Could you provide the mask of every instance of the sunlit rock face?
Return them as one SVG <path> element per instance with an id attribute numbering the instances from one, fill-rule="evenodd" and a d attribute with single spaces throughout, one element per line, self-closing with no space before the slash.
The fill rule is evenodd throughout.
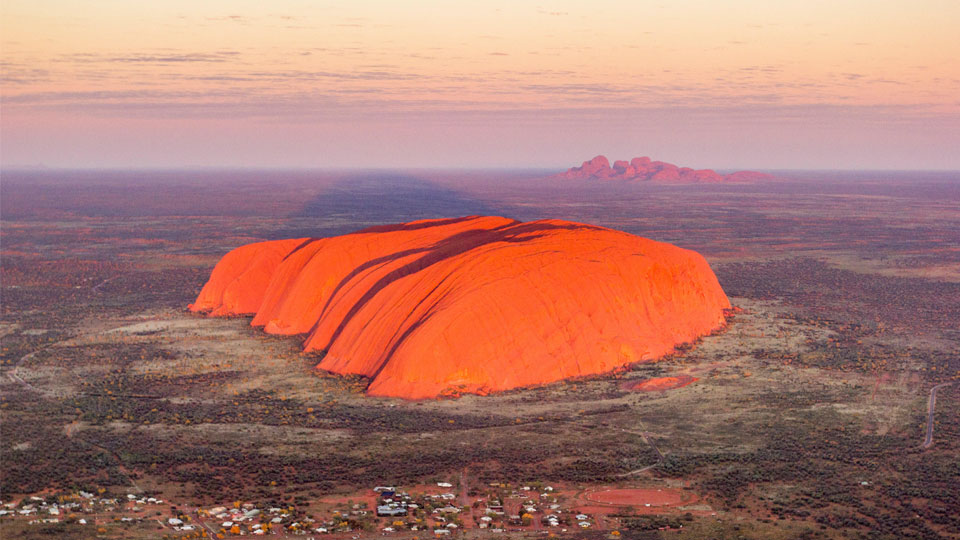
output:
<path id="1" fill-rule="evenodd" d="M 245 245 L 225 255 L 190 309 L 215 315 L 254 315 L 252 323 L 273 334 L 305 334 L 304 349 L 327 351 L 317 369 L 369 377 L 368 394 L 416 399 L 467 393 L 481 394 L 605 372 L 637 362 L 652 361 L 672 351 L 676 344 L 689 342 L 722 326 L 728 300 L 704 258 L 695 252 L 610 229 L 557 220 L 521 222 L 505 218 L 475 216 L 377 227 L 334 238 L 286 240 Z"/>
<path id="2" fill-rule="evenodd" d="M 722 175 L 710 169 L 695 170 L 687 167 L 679 167 L 673 164 L 660 161 L 653 161 L 648 157 L 633 158 L 630 162 L 621 160 L 615 161 L 612 167 L 605 156 L 600 155 L 583 163 L 580 167 L 574 167 L 556 176 L 563 179 L 583 180 L 587 179 L 604 180 L 649 181 L 672 183 L 708 183 L 731 182 L 752 182 L 775 179 L 772 175 L 751 171 L 743 171 Z"/>
<path id="3" fill-rule="evenodd" d="M 285 256 L 298 245 L 308 239 L 292 239 L 287 240 L 253 243 L 236 248 L 224 256 L 215 267 L 210 278 L 194 303 L 189 306 L 190 310 L 207 312 L 211 315 L 216 316 L 255 313 L 263 303 L 268 284 L 274 272 Z"/>

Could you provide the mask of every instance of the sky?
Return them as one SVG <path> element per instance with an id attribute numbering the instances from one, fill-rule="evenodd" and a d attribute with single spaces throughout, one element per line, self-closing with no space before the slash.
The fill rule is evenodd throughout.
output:
<path id="1" fill-rule="evenodd" d="M 618 160 L 646 155 L 694 168 L 816 169 L 960 169 L 960 2 L 953 0 L 729 0 L 570 0 L 553 2 L 516 0 L 355 0 L 351 1 L 255 0 L 5 0 L 0 3 L 0 164 L 4 167 L 150 168 L 181 167 L 387 168 L 392 167 L 570 167 L 601 153 Z"/>

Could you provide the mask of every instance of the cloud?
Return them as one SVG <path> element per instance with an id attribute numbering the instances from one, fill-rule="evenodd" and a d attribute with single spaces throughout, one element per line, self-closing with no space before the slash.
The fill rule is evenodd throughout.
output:
<path id="1" fill-rule="evenodd" d="M 299 81 L 325 80 L 362 81 L 391 81 L 414 80 L 426 80 L 430 77 L 414 73 L 386 70 L 381 70 L 333 71 L 320 71 L 298 70 L 267 72 L 269 71 L 258 71 L 247 74 L 248 80 L 276 80 Z"/>
<path id="2" fill-rule="evenodd" d="M 206 20 L 213 21 L 223 21 L 243 23 L 248 23 L 252 20 L 250 17 L 242 15 L 224 15 L 226 16 L 205 17 Z"/>
<path id="3" fill-rule="evenodd" d="M 204 17 L 204 20 L 214 22 L 224 22 L 241 24 L 245 25 L 274 19 L 287 22 L 303 19 L 301 17 L 292 15 L 280 14 L 273 14 L 257 17 L 253 17 L 245 15 L 235 14 Z"/>
<path id="4" fill-rule="evenodd" d="M 69 55 L 60 59 L 63 61 L 85 63 L 109 63 L 132 64 L 165 64 L 188 63 L 224 63 L 235 59 L 241 54 L 237 51 L 218 51 L 210 53 L 143 53 L 118 56 L 88 53 L 81 53 Z"/>
<path id="5" fill-rule="evenodd" d="M 32 67 L 26 64 L 10 62 L 0 62 L 0 80 L 3 84 L 18 85 L 27 85 L 45 82 L 49 82 L 52 78 L 51 72 L 46 69 Z"/>
<path id="6" fill-rule="evenodd" d="M 522 89 L 540 93 L 563 94 L 628 94 L 633 92 L 631 90 L 623 87 L 601 84 L 574 84 L 563 83 L 559 84 L 527 84 L 520 87 Z M 653 87 L 646 87 L 649 89 Z"/>
<path id="7" fill-rule="evenodd" d="M 733 115 L 740 119 L 766 122 L 776 118 L 800 123 L 805 115 L 822 118 L 832 111 L 843 116 L 854 114 L 879 118 L 937 119 L 946 117 L 944 111 L 925 106 L 853 106 L 836 99 L 832 105 L 792 105 L 783 101 L 783 93 L 764 91 L 736 81 L 728 82 L 740 91 L 726 95 L 710 95 L 717 85 L 615 85 L 576 83 L 517 84 L 508 77 L 495 80 L 494 86 L 470 98 L 463 97 L 477 84 L 468 76 L 430 81 L 429 92 L 411 92 L 408 88 L 369 84 L 387 80 L 417 80 L 419 75 L 386 69 L 348 73 L 297 71 L 258 72 L 240 75 L 216 74 L 194 76 L 189 79 L 223 84 L 216 87 L 188 91 L 180 89 L 136 89 L 105 91 L 56 91 L 26 92 L 4 95 L 4 111 L 57 111 L 105 117 L 210 118 L 260 118 L 269 121 L 308 121 L 330 119 L 452 117 L 485 119 L 530 116 L 527 121 L 550 117 L 588 120 L 593 117 L 630 118 L 666 109 L 675 114 L 695 116 L 703 121 Z M 328 80 L 344 83 L 321 87 L 277 84 L 248 87 L 247 82 L 287 83 L 292 80 L 309 81 Z"/>
<path id="8" fill-rule="evenodd" d="M 783 72 L 783 68 L 778 66 L 768 65 L 757 65 L 753 66 L 747 66 L 739 68 L 739 71 L 743 71 L 747 72 L 751 71 L 755 72 L 772 73 L 779 73 Z"/>

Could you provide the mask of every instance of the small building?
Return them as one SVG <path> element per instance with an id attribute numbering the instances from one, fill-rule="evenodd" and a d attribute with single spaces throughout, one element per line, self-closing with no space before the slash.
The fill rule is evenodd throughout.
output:
<path id="1" fill-rule="evenodd" d="M 377 508 L 377 516 L 386 517 L 407 516 L 407 509 L 402 507 L 390 505 L 378 505 Z"/>
<path id="2" fill-rule="evenodd" d="M 454 506 L 449 505 L 444 507 L 438 508 L 434 510 L 434 513 L 459 513 L 460 509 Z"/>

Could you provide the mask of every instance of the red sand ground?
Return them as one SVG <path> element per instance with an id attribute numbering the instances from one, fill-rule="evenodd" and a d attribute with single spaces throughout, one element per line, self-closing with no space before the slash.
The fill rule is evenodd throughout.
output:
<path id="1" fill-rule="evenodd" d="M 679 489 L 669 488 L 621 488 L 619 489 L 606 489 L 588 490 L 578 495 L 577 500 L 581 503 L 576 506 L 577 511 L 593 515 L 618 513 L 624 508 L 628 507 L 637 513 L 660 513 L 674 511 L 686 511 L 679 508 L 697 504 L 699 500 L 697 496 L 691 492 Z"/>
<path id="2" fill-rule="evenodd" d="M 379 498 L 377 494 L 370 492 L 364 492 L 352 495 L 329 496 L 318 499 L 320 503 L 336 505 L 339 504 L 347 504 L 366 503 L 368 509 L 375 509 Z"/>
<path id="3" fill-rule="evenodd" d="M 705 259 L 695 252 L 610 229 L 557 220 L 521 222 L 505 218 L 473 216 L 375 227 L 333 238 L 285 240 L 244 245 L 224 256 L 190 309 L 220 316 L 254 314 L 253 324 L 272 334 L 307 334 L 303 349 L 328 351 L 317 368 L 332 372 L 370 377 L 367 394 L 415 399 L 470 393 L 481 394 L 611 371 L 636 362 L 652 361 L 724 325 L 729 302 Z"/>
<path id="4" fill-rule="evenodd" d="M 617 506 L 659 506 L 676 505 L 687 502 L 684 498 L 684 493 L 678 490 L 659 488 L 661 489 L 615 489 L 587 492 L 583 497 L 592 502 Z"/>
<path id="5" fill-rule="evenodd" d="M 664 391 L 684 387 L 698 380 L 698 378 L 685 375 L 646 379 L 636 382 L 629 382 L 625 385 L 625 389 L 629 390 L 646 392 L 655 391 Z"/>

